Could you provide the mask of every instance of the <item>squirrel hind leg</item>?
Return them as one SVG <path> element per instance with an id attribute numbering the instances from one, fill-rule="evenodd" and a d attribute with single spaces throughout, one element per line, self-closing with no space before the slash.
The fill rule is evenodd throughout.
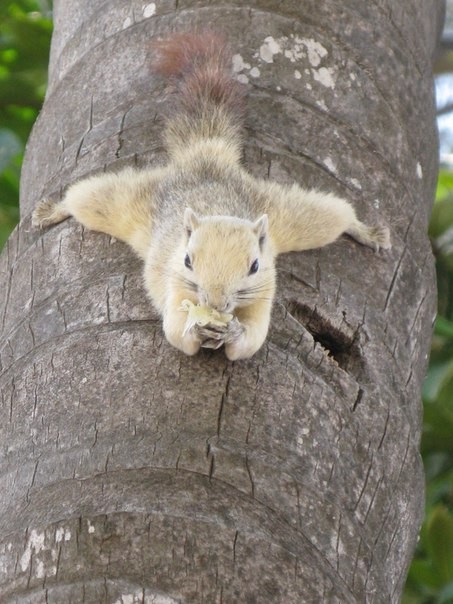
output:
<path id="1" fill-rule="evenodd" d="M 369 247 L 377 251 L 381 248 L 384 249 L 391 249 L 390 231 L 387 227 L 379 226 L 369 226 L 357 220 L 346 231 L 346 233 L 360 243 Z"/>
<path id="2" fill-rule="evenodd" d="M 70 213 L 66 208 L 63 202 L 57 202 L 47 198 L 45 198 L 39 202 L 32 214 L 32 224 L 34 227 L 43 228 L 56 224 L 66 219 L 72 215 Z"/>

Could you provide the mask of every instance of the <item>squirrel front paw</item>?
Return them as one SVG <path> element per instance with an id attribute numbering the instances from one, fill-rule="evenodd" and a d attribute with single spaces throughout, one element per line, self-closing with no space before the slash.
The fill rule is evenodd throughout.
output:
<path id="1" fill-rule="evenodd" d="M 224 343 L 224 338 L 226 333 L 227 327 L 218 325 L 209 324 L 202 326 L 196 325 L 192 328 L 201 342 L 201 348 L 217 349 L 221 347 Z"/>
<path id="2" fill-rule="evenodd" d="M 246 330 L 245 326 L 239 321 L 237 317 L 234 317 L 227 325 L 227 329 L 224 340 L 225 344 L 231 344 L 239 340 Z"/>
<path id="3" fill-rule="evenodd" d="M 169 343 L 186 354 L 191 356 L 196 354 L 199 350 L 202 343 L 195 333 L 191 330 L 183 335 L 183 325 L 179 316 L 176 314 L 176 320 L 172 322 L 171 319 L 171 315 L 167 314 L 164 318 L 163 325 L 165 336 Z"/>
<path id="4" fill-rule="evenodd" d="M 192 356 L 199 352 L 201 344 L 200 340 L 191 334 L 187 334 L 182 337 L 180 336 L 178 337 L 173 334 L 166 333 L 166 337 L 169 343 L 187 355 Z"/>
<path id="5" fill-rule="evenodd" d="M 229 323 L 230 328 L 225 340 L 225 353 L 228 359 L 233 361 L 250 358 L 259 350 L 263 343 L 268 329 L 264 325 L 263 329 L 257 329 L 256 326 L 246 325 L 242 323 L 236 318 Z"/>
<path id="6" fill-rule="evenodd" d="M 256 333 L 248 328 L 235 317 L 226 325 L 222 326 L 216 325 L 194 326 L 193 331 L 201 341 L 201 347 L 205 348 L 218 349 L 224 344 L 226 357 L 232 361 L 248 358 L 254 355 L 261 346 L 264 340 L 263 334 Z"/>
<path id="7" fill-rule="evenodd" d="M 225 325 L 209 324 L 203 326 L 195 325 L 194 330 L 198 337 L 202 342 L 201 346 L 204 348 L 218 349 L 224 344 L 232 343 L 239 339 L 245 331 L 245 328 L 235 316 L 234 318 Z"/>

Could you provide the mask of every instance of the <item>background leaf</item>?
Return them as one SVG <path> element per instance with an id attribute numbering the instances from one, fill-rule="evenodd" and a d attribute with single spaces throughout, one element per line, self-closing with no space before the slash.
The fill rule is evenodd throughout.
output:
<path id="1" fill-rule="evenodd" d="M 429 520 L 427 535 L 427 546 L 432 558 L 432 562 L 440 579 L 442 586 L 453 582 L 453 549 L 451 545 L 453 542 L 453 516 L 444 505 L 438 505 L 433 511 Z"/>
<path id="2" fill-rule="evenodd" d="M 19 216 L 18 206 L 20 169 L 25 145 L 44 98 L 52 24 L 49 13 L 51 6 L 48 1 L 18 0 L 7 2 L 0 2 L 0 249 L 2 248 L 11 231 L 17 223 Z"/>

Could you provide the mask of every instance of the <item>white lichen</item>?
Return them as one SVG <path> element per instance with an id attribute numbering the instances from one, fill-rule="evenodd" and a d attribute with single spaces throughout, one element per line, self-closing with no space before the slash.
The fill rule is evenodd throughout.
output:
<path id="1" fill-rule="evenodd" d="M 312 67 L 317 67 L 321 64 L 321 59 L 327 55 L 328 53 L 327 49 L 318 42 L 313 39 L 303 39 L 302 42 L 307 50 L 308 55 L 308 59 Z"/>
<path id="2" fill-rule="evenodd" d="M 154 3 L 149 3 L 143 7 L 143 16 L 146 18 L 148 18 L 152 16 L 156 13 L 156 4 Z"/>
<path id="3" fill-rule="evenodd" d="M 313 78 L 324 86 L 328 88 L 334 89 L 335 85 L 335 81 L 334 72 L 333 68 L 322 67 L 318 69 L 312 69 Z"/>
<path id="4" fill-rule="evenodd" d="M 237 78 L 238 81 L 244 84 L 248 84 L 249 80 L 249 78 L 244 74 L 240 74 Z"/>
<path id="5" fill-rule="evenodd" d="M 351 177 L 350 182 L 356 189 L 361 190 L 362 190 L 362 187 L 360 183 L 357 179 Z"/>
<path id="6" fill-rule="evenodd" d="M 39 580 L 45 576 L 44 565 L 43 561 L 39 560 L 36 561 L 35 575 Z"/>
<path id="7" fill-rule="evenodd" d="M 282 52 L 281 46 L 271 35 L 265 38 L 264 42 L 261 46 L 259 52 L 261 58 L 264 62 L 269 63 L 273 63 L 274 55 L 278 54 Z"/>
<path id="8" fill-rule="evenodd" d="M 165 595 L 161 594 L 154 594 L 152 595 L 146 595 L 145 598 L 145 604 L 179 604 L 177 603 L 181 601 L 179 599 L 177 600 L 170 596 Z"/>
<path id="9" fill-rule="evenodd" d="M 143 600 L 143 592 L 140 590 L 131 593 L 122 594 L 113 604 L 172 604 L 176 604 L 181 600 L 177 600 L 170 596 L 155 593 L 151 594 L 147 592 Z"/>
<path id="10" fill-rule="evenodd" d="M 256 67 L 253 67 L 250 71 L 250 76 L 256 78 L 258 78 L 260 75 L 260 69 Z"/>
<path id="11" fill-rule="evenodd" d="M 320 64 L 322 59 L 327 56 L 328 51 L 322 44 L 311 38 L 303 38 L 292 34 L 288 37 L 284 35 L 276 40 L 271 36 L 266 37 L 259 51 L 259 55 L 253 55 L 260 57 L 262 61 L 269 63 L 273 63 L 274 55 L 282 53 L 285 58 L 294 63 L 308 57 L 308 62 L 312 67 L 317 68 Z"/>
<path id="12" fill-rule="evenodd" d="M 293 63 L 300 60 L 306 56 L 306 50 L 303 44 L 303 40 L 297 36 L 291 35 L 290 38 L 283 37 L 281 40 L 282 44 L 285 46 L 285 50 L 284 55 Z"/>
<path id="13" fill-rule="evenodd" d="M 69 541 L 71 538 L 71 531 L 68 529 L 63 528 L 65 527 L 60 527 L 56 530 L 55 539 L 56 543 L 59 543 L 63 541 Z"/>
<path id="14" fill-rule="evenodd" d="M 336 166 L 331 158 L 330 159 L 329 157 L 324 160 L 324 164 L 331 172 L 336 173 L 337 169 Z"/>
<path id="15" fill-rule="evenodd" d="M 134 604 L 135 594 L 122 594 L 119 599 L 118 599 L 113 603 L 116 604 Z"/>
<path id="16" fill-rule="evenodd" d="M 299 70 L 296 69 L 294 72 L 294 75 L 295 79 L 301 79 L 302 75 Z"/>
<path id="17" fill-rule="evenodd" d="M 32 552 L 39 553 L 44 547 L 45 534 L 37 531 L 33 529 L 30 534 L 28 538 L 25 550 L 20 560 L 19 564 L 22 571 L 25 572 L 29 566 L 32 556 Z"/>
<path id="18" fill-rule="evenodd" d="M 243 57 L 239 54 L 235 54 L 232 58 L 233 68 L 234 73 L 239 73 L 245 69 L 250 69 L 251 65 L 243 60 Z"/>

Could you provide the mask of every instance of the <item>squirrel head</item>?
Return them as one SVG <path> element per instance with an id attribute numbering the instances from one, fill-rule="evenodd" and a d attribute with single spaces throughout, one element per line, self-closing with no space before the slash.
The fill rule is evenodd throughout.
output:
<path id="1" fill-rule="evenodd" d="M 196 292 L 199 303 L 223 312 L 232 312 L 235 308 L 246 306 L 260 299 L 269 299 L 273 297 L 275 288 L 275 275 L 274 256 L 268 234 L 268 216 L 264 215 L 254 222 L 229 216 L 217 216 L 199 217 L 188 207 L 184 215 L 184 226 L 186 242 L 184 255 L 181 259 L 181 265 L 185 280 L 191 282 L 192 288 Z"/>

